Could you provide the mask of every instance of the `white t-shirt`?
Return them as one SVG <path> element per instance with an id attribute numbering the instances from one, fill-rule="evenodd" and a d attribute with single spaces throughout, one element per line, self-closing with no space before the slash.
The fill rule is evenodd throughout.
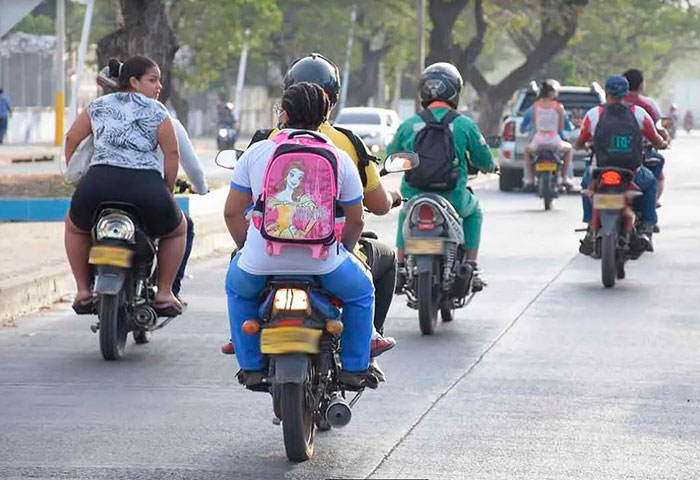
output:
<path id="1" fill-rule="evenodd" d="M 339 252 L 335 245 L 329 248 L 329 256 L 324 260 L 311 258 L 311 249 L 290 244 L 283 247 L 280 255 L 272 256 L 266 253 L 267 242 L 251 221 L 247 234 L 246 242 L 242 250 L 238 265 L 242 270 L 255 275 L 320 275 L 332 272 L 345 260 L 348 254 L 341 244 Z M 263 140 L 248 148 L 238 161 L 232 177 L 231 188 L 251 194 L 254 202 L 261 193 L 265 169 L 277 146 L 273 140 Z M 358 171 L 350 157 L 343 151 L 337 149 L 339 161 L 338 172 L 338 186 L 340 202 L 345 206 L 357 204 L 363 200 L 363 190 Z M 287 132 L 294 131 L 289 129 L 282 131 Z"/>

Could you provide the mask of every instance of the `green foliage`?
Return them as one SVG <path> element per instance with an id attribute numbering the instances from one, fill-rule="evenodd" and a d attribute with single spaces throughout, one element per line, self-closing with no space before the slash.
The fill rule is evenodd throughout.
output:
<path id="1" fill-rule="evenodd" d="M 176 68 L 176 74 L 183 82 L 185 89 L 200 90 L 219 80 L 222 72 L 228 69 L 233 58 L 239 55 L 246 37 L 246 30 L 249 31 L 248 39 L 251 50 L 256 50 L 266 41 L 270 31 L 280 28 L 281 15 L 275 0 L 185 0 L 178 3 L 171 12 L 174 30 L 180 44 L 189 50 L 189 65 L 184 68 L 180 67 Z"/>
<path id="2" fill-rule="evenodd" d="M 662 2 L 655 0 L 593 0 L 580 19 L 578 32 L 568 47 L 557 60 L 555 66 L 556 74 L 564 82 L 570 84 L 587 84 L 594 80 L 601 81 L 611 74 L 620 73 L 629 68 L 638 68 L 644 71 L 650 93 L 659 92 L 659 84 L 673 60 L 697 54 L 700 35 L 700 11 L 681 0 L 669 0 Z"/>
<path id="3" fill-rule="evenodd" d="M 35 14 L 31 13 L 24 18 L 11 30 L 15 32 L 22 32 L 34 35 L 53 35 L 55 32 L 54 22 L 53 18 L 43 14 Z"/>

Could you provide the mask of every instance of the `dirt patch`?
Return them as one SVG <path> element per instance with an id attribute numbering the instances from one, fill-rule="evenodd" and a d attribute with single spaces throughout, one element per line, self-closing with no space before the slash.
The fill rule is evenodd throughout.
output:
<path id="1" fill-rule="evenodd" d="M 0 176 L 0 197 L 24 197 L 35 198 L 58 197 L 71 197 L 75 187 L 65 182 L 63 176 L 58 174 L 34 174 L 32 175 L 22 175 Z"/>

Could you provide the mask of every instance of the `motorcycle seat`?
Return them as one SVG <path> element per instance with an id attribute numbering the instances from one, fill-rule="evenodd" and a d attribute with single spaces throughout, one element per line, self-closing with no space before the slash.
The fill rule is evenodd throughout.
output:
<path id="1" fill-rule="evenodd" d="M 421 198 L 429 198 L 437 203 L 448 212 L 455 218 L 460 219 L 459 215 L 453 205 L 446 199 L 440 195 L 435 193 L 424 193 L 412 198 L 411 201 L 414 204 L 418 203 Z"/>

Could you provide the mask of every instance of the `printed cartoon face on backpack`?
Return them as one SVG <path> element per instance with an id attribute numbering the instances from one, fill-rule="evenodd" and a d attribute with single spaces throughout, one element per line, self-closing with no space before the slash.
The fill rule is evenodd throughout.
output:
<path id="1" fill-rule="evenodd" d="M 290 158 L 277 162 L 275 170 L 270 172 L 269 190 L 267 196 L 264 228 L 268 236 L 279 238 L 308 239 L 315 238 L 324 238 L 332 232 L 333 226 L 330 220 L 334 212 L 329 211 L 328 205 L 333 203 L 332 193 L 328 179 L 323 183 L 319 177 L 325 172 L 314 171 L 308 176 L 306 172 L 315 167 L 307 160 L 289 155 Z"/>
<path id="2" fill-rule="evenodd" d="M 278 147 L 266 168 L 261 195 L 257 201 L 252 218 L 255 226 L 268 241 L 267 254 L 278 255 L 285 244 L 312 249 L 312 258 L 326 258 L 329 245 L 338 241 L 343 223 L 342 209 L 338 203 L 337 178 L 337 159 L 334 151 L 320 135 L 308 136 L 310 132 L 293 132 L 291 138 L 281 132 L 273 139 L 278 143 Z"/>

